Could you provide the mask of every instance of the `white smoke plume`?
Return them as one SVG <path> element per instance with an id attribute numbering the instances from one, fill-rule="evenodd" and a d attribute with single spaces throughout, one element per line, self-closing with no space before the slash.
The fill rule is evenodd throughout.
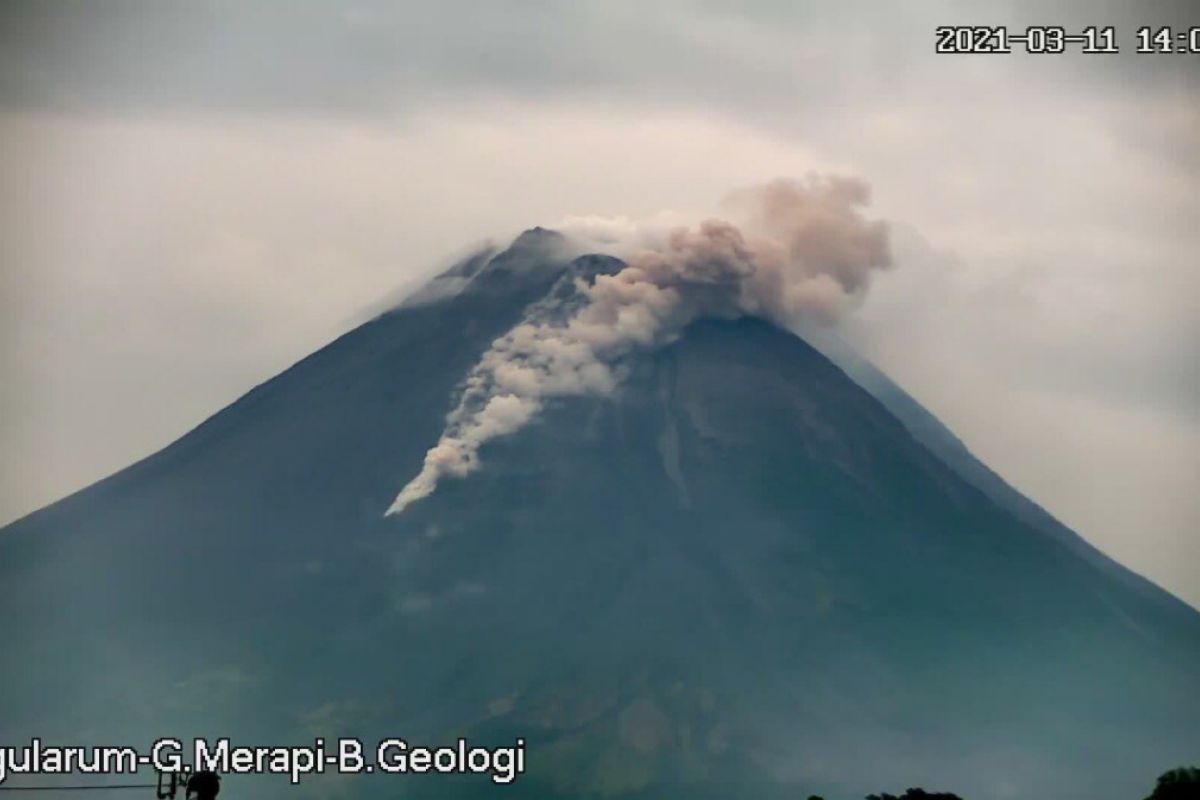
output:
<path id="1" fill-rule="evenodd" d="M 633 350 L 659 347 L 677 337 L 688 324 L 702 317 L 758 316 L 785 326 L 802 317 L 833 324 L 866 289 L 873 271 L 891 266 L 886 225 L 865 219 L 860 210 L 869 200 L 869 186 L 859 179 L 831 176 L 800 181 L 780 180 L 732 194 L 728 204 L 742 221 L 741 227 L 717 218 L 704 221 L 696 228 L 676 227 L 652 246 L 635 252 L 617 274 L 596 276 L 593 283 L 577 279 L 578 305 L 565 310 L 548 301 L 533 306 L 524 321 L 495 341 L 467 377 L 463 394 L 437 444 L 428 451 L 421 472 L 400 491 L 387 513 L 396 514 L 432 493 L 444 477 L 463 477 L 479 467 L 479 450 L 485 442 L 525 427 L 550 398 L 577 395 L 604 395 L 619 385 L 621 359 Z"/>

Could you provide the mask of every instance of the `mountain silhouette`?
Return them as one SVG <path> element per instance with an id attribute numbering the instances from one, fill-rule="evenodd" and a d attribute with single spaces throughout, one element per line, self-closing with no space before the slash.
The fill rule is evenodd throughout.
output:
<path id="1" fill-rule="evenodd" d="M 292 787 L 281 777 L 226 776 L 221 797 L 455 797 L 770 798 L 862 796 L 882 786 L 944 785 L 973 800 L 1025 797 L 1101 800 L 1136 796 L 1166 766 L 1190 761 L 1200 743 L 1200 613 L 1108 560 L 990 472 L 928 414 L 868 365 L 837 365 L 796 335 L 755 318 L 699 320 L 669 345 L 631 355 L 617 393 L 556 399 L 528 427 L 484 445 L 481 470 L 448 481 L 397 516 L 383 513 L 437 440 L 462 381 L 492 341 L 520 322 L 529 305 L 622 265 L 609 256 L 571 256 L 558 234 L 535 228 L 503 251 L 485 250 L 453 267 L 406 303 L 348 333 L 245 395 L 163 450 L 0 531 L 0 741 L 148 745 L 158 737 L 226 736 L 246 745 L 397 736 L 421 744 L 527 742 L 527 772 L 503 792 L 481 776 L 319 776 Z"/>

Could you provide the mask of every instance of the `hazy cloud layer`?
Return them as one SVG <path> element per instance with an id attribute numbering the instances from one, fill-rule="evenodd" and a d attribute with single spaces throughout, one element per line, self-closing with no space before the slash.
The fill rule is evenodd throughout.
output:
<path id="1" fill-rule="evenodd" d="M 1191 58 L 1147 58 L 1133 52 L 1133 32 L 1139 25 L 1196 25 L 1194 7 L 1186 0 L 1017 2 L 935 0 L 898 6 L 863 0 L 821 3 L 727 0 L 669 0 L 653 3 L 590 0 L 398 2 L 364 0 L 342 3 L 241 2 L 237 0 L 87 3 L 75 1 L 10 0 L 0 10 L 0 102 L 9 107 L 154 114 L 205 111 L 318 115 L 351 113 L 383 118 L 419 110 L 445 94 L 487 96 L 519 94 L 540 99 L 634 97 L 675 107 L 716 106 L 782 119 L 786 109 L 769 110 L 775 103 L 824 102 L 852 93 L 881 95 L 946 64 L 929 62 L 935 24 L 1006 24 L 1018 30 L 1029 24 L 1116 25 L 1122 34 L 1123 53 L 1103 58 L 1073 53 L 1052 59 L 1015 54 L 1004 67 L 1023 69 L 1031 79 L 1100 81 L 1119 92 L 1196 84 L 1200 71 Z"/>

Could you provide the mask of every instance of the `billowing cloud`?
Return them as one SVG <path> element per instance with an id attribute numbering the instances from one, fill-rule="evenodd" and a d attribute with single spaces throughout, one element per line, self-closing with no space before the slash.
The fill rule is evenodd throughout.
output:
<path id="1" fill-rule="evenodd" d="M 469 374 L 461 400 L 449 416 L 442 438 L 428 451 L 421 472 L 401 490 L 387 513 L 398 513 L 433 492 L 442 478 L 464 476 L 479 467 L 479 450 L 487 441 L 522 429 L 552 397 L 610 394 L 620 383 L 621 359 L 634 350 L 658 347 L 676 338 L 687 325 L 702 317 L 756 316 L 785 325 L 804 318 L 832 324 L 867 287 L 872 272 L 892 265 L 886 226 L 863 216 L 860 209 L 869 201 L 869 187 L 861 179 L 814 176 L 803 182 L 780 180 L 732 194 L 727 204 L 742 220 L 740 225 L 717 218 L 669 231 L 655 246 L 636 251 L 618 273 L 596 276 L 592 283 L 577 278 L 575 289 L 582 301 L 563 318 L 561 300 L 548 299 L 532 306 L 525 320 L 496 340 Z M 605 235 L 640 236 L 635 227 L 609 226 Z"/>

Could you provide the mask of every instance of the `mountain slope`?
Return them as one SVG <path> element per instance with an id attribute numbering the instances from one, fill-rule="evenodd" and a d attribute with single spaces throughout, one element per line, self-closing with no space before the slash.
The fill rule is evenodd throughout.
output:
<path id="1" fill-rule="evenodd" d="M 1064 542 L 1004 508 L 927 449 L 887 408 L 801 339 L 758 320 L 701 321 L 668 347 L 634 356 L 623 388 L 612 397 L 561 399 L 522 432 L 487 444 L 482 470 L 444 485 L 397 517 L 382 513 L 436 440 L 457 385 L 492 340 L 520 320 L 526 306 L 570 278 L 614 270 L 620 262 L 593 256 L 567 263 L 556 235 L 535 230 L 498 255 L 469 259 L 452 271 L 450 286 L 360 327 L 239 400 L 160 453 L 0 532 L 0 637 L 13 645 L 0 652 L 0 739 L 148 744 L 156 736 L 226 735 L 251 744 L 343 735 L 440 743 L 463 733 L 480 741 L 529 741 L 529 770 L 512 791 L 519 797 L 850 797 L 887 787 L 938 784 L 969 797 L 1129 798 L 1156 773 L 1195 754 L 1200 734 L 1200 614 L 1170 614 Z M 493 796 L 487 781 L 375 776 L 310 782 L 312 796 Z M 286 782 L 232 777 L 230 796 L 287 796 Z"/>
<path id="2" fill-rule="evenodd" d="M 851 378 L 875 397 L 908 428 L 914 437 L 962 477 L 981 491 L 992 501 L 1024 522 L 1058 540 L 1133 591 L 1160 619 L 1173 618 L 1179 625 L 1181 634 L 1186 635 L 1195 613 L 1195 609 L 1108 557 L 1033 501 L 1022 494 L 975 456 L 957 436 L 885 374 L 834 336 L 825 335 L 813 343 Z"/>

